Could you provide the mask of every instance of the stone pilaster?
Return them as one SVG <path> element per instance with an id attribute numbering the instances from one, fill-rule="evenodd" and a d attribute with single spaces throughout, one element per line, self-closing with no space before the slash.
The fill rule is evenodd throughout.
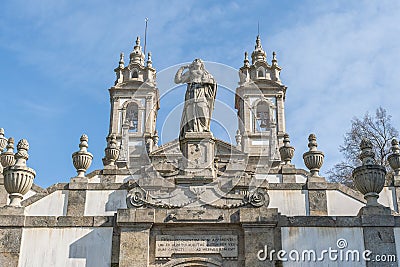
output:
<path id="1" fill-rule="evenodd" d="M 25 209 L 18 207 L 14 207 L 6 206 L 6 207 L 0 207 L 0 266 L 5 267 L 17 267 L 18 263 L 20 250 L 22 237 L 22 228 L 24 225 L 24 221 L 25 217 L 23 214 Z"/>
<path id="2" fill-rule="evenodd" d="M 309 182 L 307 183 L 308 193 L 308 199 L 310 216 L 324 216 L 328 215 L 327 204 L 327 197 L 326 192 L 327 184 L 325 180 L 322 181 L 324 182 L 315 183 L 317 182 Z"/>
<path id="3" fill-rule="evenodd" d="M 365 250 L 369 250 L 373 253 L 368 257 L 372 260 L 365 263 L 367 267 L 376 267 L 397 266 L 397 262 L 376 262 L 376 255 L 382 256 L 381 255 L 389 256 L 388 255 L 394 256 L 398 259 L 396 252 L 396 248 L 395 239 L 393 228 L 395 224 L 394 216 L 390 215 L 384 215 L 385 213 L 387 214 L 387 210 L 382 209 L 382 214 L 377 214 L 377 210 L 375 209 L 371 213 L 371 215 L 365 215 L 361 216 L 362 223 L 363 227 L 363 231 L 364 241 Z M 368 213 L 368 209 L 364 209 L 364 214 Z"/>
<path id="4" fill-rule="evenodd" d="M 271 266 L 276 266 L 276 259 L 269 257 L 271 250 L 279 251 L 281 248 L 281 237 L 279 228 L 277 228 L 278 214 L 276 209 L 267 209 L 261 208 L 256 210 L 244 209 L 240 210 L 240 221 L 241 221 L 244 234 L 244 266 L 260 267 Z"/>
<path id="5" fill-rule="evenodd" d="M 119 267 L 131 267 L 133 262 L 135 267 L 147 267 L 149 263 L 150 243 L 149 238 L 154 219 L 154 211 L 135 209 L 125 209 L 123 210 L 118 210 L 117 215 L 117 225 L 120 229 L 119 238 Z"/>
<path id="6" fill-rule="evenodd" d="M 294 165 L 288 164 L 286 165 L 282 165 L 281 169 L 282 179 L 282 183 L 296 183 L 296 179 L 295 174 L 296 176 L 296 170 Z"/>
<path id="7" fill-rule="evenodd" d="M 70 183 L 69 185 L 68 198 L 67 207 L 67 211 L 66 215 L 69 216 L 84 216 L 85 209 L 86 195 L 86 191 L 88 184 L 88 180 L 86 177 L 82 178 L 75 177 L 77 178 L 72 178 Z"/>

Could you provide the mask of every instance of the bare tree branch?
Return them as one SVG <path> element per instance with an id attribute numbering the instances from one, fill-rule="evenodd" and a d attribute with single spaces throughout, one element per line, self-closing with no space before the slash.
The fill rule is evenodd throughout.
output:
<path id="1" fill-rule="evenodd" d="M 386 167 L 388 172 L 387 179 L 391 179 L 392 174 L 387 161 L 387 156 L 391 153 L 390 149 L 391 145 L 391 140 L 399 135 L 399 132 L 391 125 L 391 117 L 383 107 L 377 108 L 374 117 L 367 112 L 362 119 L 355 117 L 351 120 L 351 127 L 349 131 L 344 134 L 344 144 L 339 146 L 339 150 L 343 155 L 343 159 L 340 163 L 335 164 L 333 168 L 328 171 L 328 179 L 333 182 L 338 182 L 346 185 L 350 187 L 354 187 L 351 175 L 354 168 L 362 164 L 358 158 L 360 152 L 359 145 L 363 138 L 369 138 L 373 145 L 377 164 L 379 164 Z"/>

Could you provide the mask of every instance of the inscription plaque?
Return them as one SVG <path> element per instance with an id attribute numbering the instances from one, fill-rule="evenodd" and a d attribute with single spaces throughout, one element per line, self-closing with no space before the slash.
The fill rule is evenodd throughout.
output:
<path id="1" fill-rule="evenodd" d="M 220 254 L 224 258 L 238 258 L 238 235 L 158 235 L 156 238 L 156 245 L 155 258 L 170 258 L 174 254 Z"/>

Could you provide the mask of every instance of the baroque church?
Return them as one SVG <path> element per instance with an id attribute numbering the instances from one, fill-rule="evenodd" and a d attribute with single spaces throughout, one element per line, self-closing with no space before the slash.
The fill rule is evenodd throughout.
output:
<path id="1" fill-rule="evenodd" d="M 295 152 L 285 128 L 285 103 L 287 88 L 280 79 L 281 68 L 274 52 L 269 62 L 258 35 L 250 58 L 246 51 L 242 67 L 238 71 L 234 105 L 237 113 L 236 144 L 217 139 L 210 127 L 218 88 L 218 79 L 201 59 L 194 59 L 192 64 L 181 66 L 171 80 L 186 87 L 180 126 L 173 141 L 160 144 L 156 127 L 158 111 L 162 111 L 156 73 L 150 54 L 144 54 L 138 37 L 127 61 L 122 53 L 116 71 L 116 80 L 109 90 L 111 106 L 109 128 L 104 155 L 91 155 L 88 136 L 82 135 L 79 141 L 79 147 L 71 158 L 78 174 L 67 183 L 58 183 L 44 189 L 34 184 L 35 172 L 29 165 L 29 143 L 24 138 L 17 143 L 2 128 L 0 132 L 1 166 L 0 183 L 0 266 L 5 267 L 110 267 L 185 267 L 330 266 L 397 266 L 397 257 L 400 253 L 400 218 L 399 214 L 400 190 L 400 150 L 397 140 L 393 140 L 389 162 L 395 173 L 393 184 L 385 185 L 386 169 L 375 163 L 371 142 L 365 138 L 360 145 L 360 158 L 363 164 L 354 170 L 353 177 L 357 190 L 335 183 L 331 183 L 319 174 L 325 155 L 318 148 L 316 135 L 312 134 L 307 139 L 309 151 L 295 151 L 302 154 L 307 170 L 297 168 L 291 161 Z M 102 157 L 104 168 L 87 173 L 94 157 Z"/>

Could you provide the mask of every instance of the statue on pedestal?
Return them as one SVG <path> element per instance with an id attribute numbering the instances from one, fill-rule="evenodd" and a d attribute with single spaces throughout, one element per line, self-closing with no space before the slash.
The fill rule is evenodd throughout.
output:
<path id="1" fill-rule="evenodd" d="M 183 66 L 179 68 L 175 76 L 175 83 L 187 83 L 187 88 L 185 96 L 185 102 L 183 110 L 180 128 L 180 139 L 184 138 L 186 132 L 210 132 L 210 125 L 211 117 L 214 106 L 215 96 L 216 98 L 217 85 L 212 75 L 205 69 L 203 61 L 200 59 L 196 59 L 189 65 Z M 187 72 L 183 73 L 186 68 Z"/>

